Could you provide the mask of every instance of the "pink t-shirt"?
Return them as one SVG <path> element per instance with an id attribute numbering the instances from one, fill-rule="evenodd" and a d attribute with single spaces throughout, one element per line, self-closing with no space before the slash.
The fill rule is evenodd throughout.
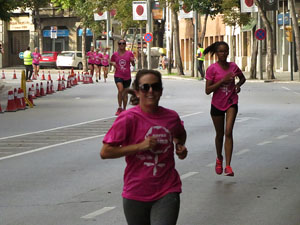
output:
<path id="1" fill-rule="evenodd" d="M 95 54 L 94 63 L 98 65 L 102 64 L 101 63 L 101 59 L 103 56 L 100 52 Z"/>
<path id="2" fill-rule="evenodd" d="M 101 64 L 104 66 L 108 66 L 109 64 L 109 57 L 111 57 L 107 54 L 104 54 L 102 60 Z"/>
<path id="3" fill-rule="evenodd" d="M 41 58 L 41 54 L 39 53 L 34 52 L 32 53 L 33 59 L 32 63 L 33 62 L 35 64 L 39 64 L 40 58 Z"/>
<path id="4" fill-rule="evenodd" d="M 141 151 L 136 154 L 125 156 L 127 165 L 124 174 L 124 184 L 122 196 L 126 198 L 141 201 L 153 201 L 159 199 L 169 193 L 174 192 L 181 193 L 181 181 L 178 173 L 175 168 L 173 137 L 178 137 L 185 130 L 178 115 L 175 111 L 160 107 L 158 113 L 152 114 L 143 112 L 139 106 L 134 107 L 121 113 L 116 120 L 104 138 L 103 143 L 120 146 L 125 146 L 139 143 L 149 136 L 153 136 L 157 137 L 158 143 L 154 149 L 145 151 Z"/>
<path id="5" fill-rule="evenodd" d="M 235 80 L 234 80 L 229 84 L 223 84 L 213 93 L 212 104 L 215 107 L 220 110 L 225 111 L 232 105 L 237 104 L 238 102 L 238 96 L 235 90 Z M 209 80 L 213 81 L 214 84 L 224 78 L 227 74 L 231 72 L 236 76 L 237 76 L 243 73 L 242 72 L 239 68 L 234 62 L 230 62 L 229 65 L 229 69 L 225 70 L 217 63 L 215 63 L 209 66 L 206 72 L 206 79 Z"/>
<path id="6" fill-rule="evenodd" d="M 95 55 L 98 53 L 90 51 L 85 55 L 89 57 L 88 59 L 88 63 L 93 64 L 95 63 Z"/>
<path id="7" fill-rule="evenodd" d="M 125 51 L 125 52 L 121 57 L 118 52 L 116 52 L 112 55 L 111 60 L 112 62 L 116 62 L 116 68 L 115 75 L 113 76 L 117 77 L 127 80 L 131 79 L 130 60 L 130 58 L 134 57 L 133 53 L 130 51 Z"/>

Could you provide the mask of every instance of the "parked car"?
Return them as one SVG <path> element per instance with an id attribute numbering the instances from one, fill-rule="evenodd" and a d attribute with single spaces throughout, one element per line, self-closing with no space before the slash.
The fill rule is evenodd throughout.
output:
<path id="1" fill-rule="evenodd" d="M 84 69 L 83 68 L 83 63 L 82 52 L 80 51 L 63 51 L 57 56 L 56 65 L 59 68 L 69 67 L 73 68 L 77 68 L 80 70 Z"/>
<path id="2" fill-rule="evenodd" d="M 41 56 L 42 56 L 40 60 L 40 65 L 41 69 L 43 67 L 54 67 L 54 68 L 56 67 L 56 63 L 57 57 L 59 53 L 59 52 L 46 51 L 44 52 L 43 52 Z"/>

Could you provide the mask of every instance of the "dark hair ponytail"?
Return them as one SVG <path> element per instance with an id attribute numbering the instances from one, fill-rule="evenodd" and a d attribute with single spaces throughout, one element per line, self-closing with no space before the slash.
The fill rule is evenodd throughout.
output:
<path id="1" fill-rule="evenodd" d="M 223 41 L 219 41 L 221 42 L 216 42 L 212 44 L 205 49 L 203 53 L 204 53 L 205 56 L 207 53 L 211 53 L 211 57 L 212 56 L 217 52 L 218 48 L 220 45 L 224 45 L 227 46 L 228 50 L 229 49 L 229 45 L 225 42 Z"/>

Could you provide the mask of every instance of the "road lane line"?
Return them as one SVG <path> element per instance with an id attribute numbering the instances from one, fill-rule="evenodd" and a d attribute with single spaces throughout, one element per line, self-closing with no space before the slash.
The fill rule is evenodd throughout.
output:
<path id="1" fill-rule="evenodd" d="M 16 135 L 4 137 L 0 138 L 0 140 L 3 140 L 17 137 L 33 134 L 42 133 L 50 131 L 52 131 L 65 128 L 77 126 L 86 124 L 99 121 L 109 119 L 115 118 L 117 116 L 112 116 L 114 117 L 110 117 L 104 118 L 88 121 L 75 124 L 63 126 L 49 129 L 45 130 L 38 131 L 34 132 L 32 132 Z"/>
<path id="2" fill-rule="evenodd" d="M 288 137 L 290 135 L 283 135 L 276 137 L 276 139 L 282 139 Z"/>
<path id="3" fill-rule="evenodd" d="M 272 143 L 272 141 L 265 141 L 263 142 L 256 144 L 260 146 Z"/>
<path id="4" fill-rule="evenodd" d="M 102 137 L 106 134 L 103 134 L 95 136 L 79 139 L 78 139 L 66 142 L 52 145 L 43 147 L 36 149 L 20 153 L 4 157 L 0 157 L 0 161 L 3 160 L 20 156 L 25 155 L 36 152 L 42 151 L 47 149 L 64 145 L 78 142 L 87 140 L 97 138 Z"/>
<path id="5" fill-rule="evenodd" d="M 250 149 L 244 149 L 234 154 L 235 155 L 241 155 L 250 151 Z"/>
<path id="6" fill-rule="evenodd" d="M 103 214 L 116 208 L 117 207 L 105 207 L 101 209 L 86 215 L 81 217 L 83 219 L 91 219 L 102 214 Z"/>
<path id="7" fill-rule="evenodd" d="M 295 133 L 300 132 L 300 128 L 297 129 L 293 131 Z"/>
<path id="8" fill-rule="evenodd" d="M 194 175 L 200 173 L 198 172 L 189 172 L 187 173 L 180 176 L 180 177 L 182 180 Z"/>
<path id="9" fill-rule="evenodd" d="M 290 91 L 292 89 L 290 89 L 286 87 L 282 86 L 282 88 Z"/>
<path id="10" fill-rule="evenodd" d="M 180 117 L 182 118 L 191 116 L 203 113 L 204 112 L 198 112 L 194 113 L 181 116 Z"/>

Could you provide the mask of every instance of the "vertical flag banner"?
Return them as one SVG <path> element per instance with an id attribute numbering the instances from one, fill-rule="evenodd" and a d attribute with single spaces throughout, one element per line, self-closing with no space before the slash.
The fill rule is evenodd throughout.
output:
<path id="1" fill-rule="evenodd" d="M 153 2 L 152 3 L 152 18 L 155 20 L 163 20 L 164 18 L 164 11 L 161 7 L 160 9 L 160 3 L 159 1 L 155 1 Z"/>
<path id="2" fill-rule="evenodd" d="M 269 11 L 278 10 L 278 1 L 276 0 L 264 0 L 263 3 L 264 3 L 263 6 L 264 10 Z"/>
<path id="3" fill-rule="evenodd" d="M 133 14 L 133 20 L 147 20 L 147 2 L 145 1 L 134 1 L 132 2 L 133 6 L 132 4 Z"/>
<path id="4" fill-rule="evenodd" d="M 253 12 L 258 12 L 258 9 L 254 2 L 254 0 L 241 0 L 241 11 L 242 13 Z"/>
<path id="5" fill-rule="evenodd" d="M 94 13 L 94 20 L 97 21 L 103 20 L 107 20 L 107 12 L 102 13 L 104 12 L 97 12 L 99 13 Z"/>

